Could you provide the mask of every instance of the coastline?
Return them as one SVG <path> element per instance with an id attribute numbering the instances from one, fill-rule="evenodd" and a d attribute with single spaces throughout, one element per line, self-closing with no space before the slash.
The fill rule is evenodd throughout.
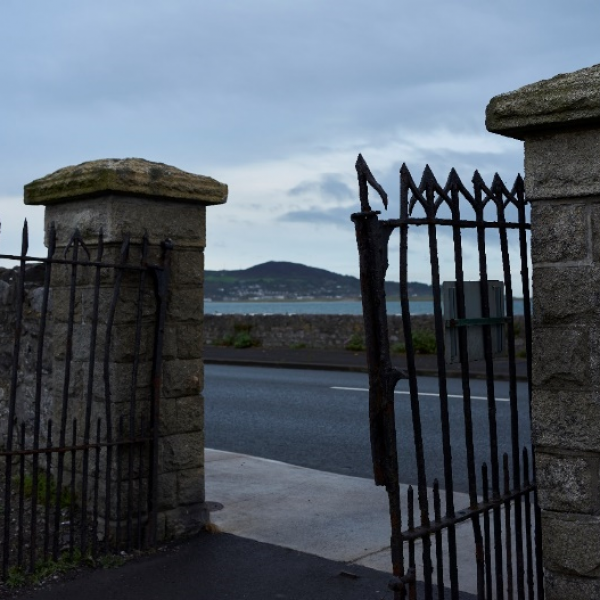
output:
<path id="1" fill-rule="evenodd" d="M 277 303 L 306 303 L 310 302 L 319 303 L 328 303 L 361 302 L 361 296 L 356 297 L 325 298 L 319 297 L 312 298 L 308 297 L 294 298 L 259 298 L 235 300 L 216 300 L 208 297 L 203 301 L 206 303 L 225 303 L 238 304 Z M 433 302 L 433 296 L 411 296 L 409 299 L 410 302 Z M 400 297 L 395 295 L 393 296 L 387 295 L 386 300 L 390 302 L 400 302 Z M 523 302 L 523 297 L 513 297 L 514 302 Z"/>
<path id="2" fill-rule="evenodd" d="M 204 302 L 204 313 L 208 315 L 226 315 L 230 314 L 245 315 L 290 315 L 294 314 L 335 315 L 362 315 L 363 307 L 360 299 L 340 300 L 333 299 L 325 300 L 317 300 L 304 299 L 298 300 L 263 301 L 256 300 L 232 301 L 221 301 L 209 300 Z M 430 297 L 416 296 L 409 299 L 411 315 L 434 315 L 433 301 Z M 402 310 L 400 301 L 389 297 L 386 300 L 388 315 L 400 315 Z M 524 311 L 523 300 L 515 299 L 513 306 L 515 315 L 522 315 Z"/>
<path id="3" fill-rule="evenodd" d="M 301 302 L 361 302 L 361 296 L 342 296 L 338 298 L 308 297 L 303 296 L 296 298 L 251 298 L 240 300 L 216 300 L 213 298 L 205 298 L 204 302 L 229 302 L 237 304 L 250 304 L 260 302 L 288 302 L 292 303 Z M 411 296 L 409 299 L 418 302 L 433 302 L 433 296 Z M 390 302 L 400 302 L 400 296 L 385 296 Z"/>

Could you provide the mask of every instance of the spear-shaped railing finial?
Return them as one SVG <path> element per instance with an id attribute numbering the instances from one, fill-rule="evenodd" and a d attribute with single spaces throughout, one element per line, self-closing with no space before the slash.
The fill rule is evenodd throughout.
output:
<path id="1" fill-rule="evenodd" d="M 372 212 L 368 199 L 368 183 L 377 191 L 383 202 L 385 208 L 387 211 L 388 201 L 387 193 L 376 180 L 372 174 L 366 162 L 361 154 L 359 154 L 355 165 L 358 177 L 359 187 L 359 194 L 362 212 Z"/>

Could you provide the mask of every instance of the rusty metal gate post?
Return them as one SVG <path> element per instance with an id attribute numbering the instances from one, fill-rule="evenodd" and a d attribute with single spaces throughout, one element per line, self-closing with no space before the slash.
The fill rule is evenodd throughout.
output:
<path id="1" fill-rule="evenodd" d="M 411 574 L 404 571 L 403 541 L 401 529 L 400 496 L 396 440 L 394 400 L 394 388 L 402 374 L 391 366 L 384 283 L 388 265 L 387 252 L 389 237 L 394 228 L 382 226 L 377 218 L 378 211 L 372 211 L 368 201 L 368 185 L 373 185 L 387 206 L 387 196 L 375 181 L 363 157 L 359 156 L 356 165 L 358 175 L 360 198 L 362 212 L 353 215 L 360 258 L 361 292 L 363 307 L 369 377 L 369 411 L 371 448 L 375 481 L 377 485 L 385 486 L 389 497 L 392 527 L 391 540 L 393 573 L 401 587 L 411 579 Z"/>

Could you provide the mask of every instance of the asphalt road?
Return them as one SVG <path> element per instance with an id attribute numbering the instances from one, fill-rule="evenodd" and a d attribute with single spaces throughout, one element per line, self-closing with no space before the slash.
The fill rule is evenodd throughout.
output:
<path id="1" fill-rule="evenodd" d="M 367 478 L 372 478 L 369 437 L 367 375 L 359 373 L 207 365 L 205 387 L 206 445 L 211 448 L 244 453 L 326 471 Z M 437 379 L 422 377 L 419 381 L 420 407 L 429 486 L 437 477 L 444 488 L 441 423 Z M 401 482 L 415 484 L 417 480 L 411 415 L 407 382 L 401 381 L 396 388 L 396 420 Z M 459 380 L 449 380 L 449 406 L 455 491 L 467 492 L 466 456 L 464 436 L 462 393 Z M 471 385 L 476 464 L 489 460 L 490 431 L 484 381 L 472 380 Z M 510 417 L 507 382 L 497 382 L 495 403 L 500 452 L 510 452 Z M 529 444 L 529 427 L 526 384 L 518 384 L 520 445 Z"/>

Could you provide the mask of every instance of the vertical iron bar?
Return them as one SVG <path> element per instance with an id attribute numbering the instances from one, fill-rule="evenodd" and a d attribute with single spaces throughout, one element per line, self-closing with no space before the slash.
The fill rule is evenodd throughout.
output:
<path id="1" fill-rule="evenodd" d="M 51 517 L 50 513 L 51 499 L 51 488 L 50 484 L 52 473 L 52 421 L 50 418 L 47 425 L 46 461 L 45 476 L 45 493 L 44 504 L 45 508 L 44 523 L 44 547 L 43 554 L 44 560 L 47 560 L 50 552 L 50 523 Z"/>
<path id="2" fill-rule="evenodd" d="M 128 261 L 130 242 L 130 237 L 125 234 L 121 247 L 119 265 L 116 269 L 116 273 L 112 298 L 107 317 L 104 353 L 104 365 L 103 374 L 105 393 L 106 440 L 106 472 L 105 491 L 106 495 L 105 502 L 105 529 L 104 536 L 107 551 L 111 540 L 110 528 L 112 481 L 111 483 L 112 472 L 113 433 L 112 396 L 110 382 L 110 357 L 112 333 L 117 305 L 120 293 L 124 268 Z"/>
<path id="3" fill-rule="evenodd" d="M 47 261 L 45 265 L 42 302 L 40 317 L 36 363 L 36 381 L 34 403 L 34 422 L 33 439 L 32 476 L 31 514 L 30 527 L 30 556 L 29 560 L 31 572 L 35 568 L 37 552 L 37 514 L 39 479 L 39 456 L 37 452 L 40 446 L 41 412 L 41 404 L 43 369 L 44 345 L 47 323 L 50 289 L 52 262 L 56 247 L 56 229 L 54 223 L 51 223 L 48 233 Z"/>
<path id="4" fill-rule="evenodd" d="M 25 494 L 25 454 L 19 455 L 19 474 L 18 499 L 17 544 L 17 566 L 22 569 L 23 565 L 24 528 Z M 23 453 L 25 450 L 25 436 L 26 432 L 25 423 L 21 423 L 20 432 L 19 448 Z"/>
<path id="5" fill-rule="evenodd" d="M 116 549 L 120 549 L 122 541 L 122 459 L 124 448 L 122 445 L 116 446 L 116 477 L 117 481 L 116 488 L 116 545 Z M 118 432 L 118 438 L 119 442 L 122 442 L 124 438 L 123 423 L 123 415 L 119 415 Z"/>
<path id="6" fill-rule="evenodd" d="M 15 324 L 11 373 L 11 383 L 8 407 L 6 451 L 4 511 L 4 530 L 2 572 L 2 579 L 7 579 L 10 556 L 11 506 L 12 484 L 12 458 L 11 454 L 15 433 L 16 403 L 22 329 L 24 294 L 24 286 L 26 259 L 28 248 L 28 226 L 25 220 L 22 232 L 22 241 L 18 275 L 16 283 L 17 289 L 16 293 Z"/>
<path id="7" fill-rule="evenodd" d="M 457 331 L 460 361 L 461 365 L 461 380 L 463 396 L 463 415 L 465 430 L 465 442 L 470 506 L 474 508 L 478 504 L 477 491 L 477 481 L 474 444 L 468 347 L 468 333 L 466 327 L 458 327 Z M 462 241 L 460 223 L 461 216 L 460 205 L 460 191 L 473 203 L 473 199 L 464 187 L 454 168 L 450 174 L 448 186 L 451 190 L 451 204 L 456 288 L 457 314 L 459 320 L 466 318 L 466 310 L 464 290 L 464 275 L 462 255 Z M 475 514 L 471 520 L 473 529 L 477 570 L 477 585 L 478 595 L 481 599 L 484 594 L 485 565 L 484 560 L 483 543 L 480 520 Z"/>
<path id="8" fill-rule="evenodd" d="M 459 355 L 461 366 L 461 380 L 463 396 L 463 412 L 465 428 L 465 441 L 470 504 L 474 506 L 477 502 L 477 480 L 474 447 L 469 361 L 467 331 L 467 327 L 458 327 L 457 332 L 459 348 Z M 460 206 L 460 192 L 467 193 L 456 173 L 453 169 L 448 180 L 451 188 L 451 202 L 456 288 L 456 300 L 457 316 L 459 320 L 466 318 L 464 286 L 464 277 L 462 253 L 462 240 L 460 224 L 461 215 Z"/>
<path id="9" fill-rule="evenodd" d="M 69 557 L 72 561 L 74 555 L 75 533 L 75 510 L 76 488 L 76 456 L 77 434 L 77 419 L 73 419 L 72 426 L 72 438 L 71 459 L 71 463 L 70 467 L 71 471 L 70 492 L 69 505 Z"/>
<path id="10" fill-rule="evenodd" d="M 407 524 L 408 530 L 412 532 L 415 528 L 414 507 L 414 490 L 412 485 L 408 487 L 407 496 L 407 509 L 408 517 Z M 414 537 L 409 540 L 409 570 L 416 574 L 415 545 Z M 409 600 L 416 600 L 416 576 L 414 580 L 409 583 Z"/>
<path id="11" fill-rule="evenodd" d="M 500 474 L 497 433 L 493 361 L 490 325 L 482 325 L 486 373 L 486 383 L 488 403 L 488 412 L 490 447 L 490 457 L 492 476 L 492 487 L 493 495 L 497 497 L 500 495 Z M 481 192 L 487 192 L 490 198 L 492 194 L 486 187 L 478 172 L 476 172 L 473 179 L 475 195 L 475 207 L 477 226 L 477 239 L 479 263 L 481 308 L 482 318 L 490 318 L 490 312 L 488 286 L 487 258 L 485 234 L 486 230 L 484 215 L 485 205 L 489 198 L 484 199 Z"/>
<path id="12" fill-rule="evenodd" d="M 148 544 L 156 545 L 158 506 L 158 455 L 160 412 L 160 402 L 162 391 L 162 354 L 168 295 L 168 288 L 171 258 L 173 247 L 171 240 L 165 240 L 162 244 L 162 269 L 154 269 L 156 281 L 157 321 L 155 331 L 152 386 L 152 403 L 150 427 L 152 435 L 149 488 Z"/>
<path id="13" fill-rule="evenodd" d="M 59 448 L 64 449 L 66 442 L 68 410 L 69 402 L 69 390 L 71 375 L 71 363 L 73 359 L 73 344 L 74 322 L 79 248 L 81 241 L 80 233 L 76 230 L 73 235 L 71 242 L 73 249 L 73 253 L 71 269 L 66 343 L 65 356 L 65 368 L 63 382 L 61 411 L 60 415 Z M 63 483 L 65 454 L 59 451 L 57 459 L 56 492 L 56 501 L 54 521 L 53 560 L 57 562 L 59 555 L 59 545 L 61 514 L 61 502 Z M 70 250 L 68 245 L 64 256 Z"/>
<path id="14" fill-rule="evenodd" d="M 531 314 L 530 283 L 528 259 L 529 253 L 527 238 L 527 232 L 529 228 L 526 212 L 527 201 L 524 194 L 524 180 L 519 176 L 515 184 L 515 192 L 517 200 L 519 231 L 520 265 L 523 298 L 526 353 L 527 374 L 529 397 L 529 406 L 531 405 L 532 359 L 532 337 Z"/>
<path id="15" fill-rule="evenodd" d="M 131 550 L 133 535 L 134 493 L 134 456 L 135 450 L 133 442 L 135 435 L 137 408 L 137 388 L 139 369 L 142 328 L 142 321 L 147 274 L 147 268 L 140 270 L 138 289 L 138 295 L 134 349 L 135 349 L 132 371 L 132 376 L 130 398 L 129 425 L 129 437 L 131 442 L 128 446 L 128 484 L 126 550 Z M 147 267 L 149 240 L 147 232 L 142 238 L 141 259 L 141 266 Z M 138 513 L 138 524 L 139 522 L 139 511 Z"/>
<path id="16" fill-rule="evenodd" d="M 489 427 L 492 492 L 493 497 L 500 497 L 500 475 L 499 466 L 494 377 L 491 331 L 490 325 L 482 326 L 485 363 L 486 369 L 486 383 L 488 403 L 488 421 Z M 477 171 L 473 179 L 475 195 L 475 208 L 477 225 L 476 229 L 479 260 L 481 307 L 482 318 L 490 318 L 490 313 L 488 286 L 487 261 L 486 248 L 484 210 L 486 202 L 493 196 L 491 192 L 485 188 L 485 184 Z M 502 559 L 501 545 L 496 543 L 495 548 L 496 592 L 498 600 L 503 600 Z M 493 511 L 494 523 L 494 535 L 496 541 L 500 539 L 502 528 L 500 509 L 496 507 Z M 485 190 L 489 197 L 483 200 L 481 193 Z"/>
<path id="17" fill-rule="evenodd" d="M 408 293 L 408 237 L 409 227 L 407 223 L 409 216 L 409 190 L 420 196 L 407 167 L 403 163 L 400 174 L 400 298 L 409 385 L 412 423 L 417 470 L 418 498 L 421 520 L 421 524 L 426 527 L 429 523 L 429 508 L 427 490 L 427 482 L 419 398 L 419 393 L 412 333 L 412 326 Z M 431 571 L 430 541 L 426 540 L 423 545 L 424 559 L 424 566 Z"/>
<path id="18" fill-rule="evenodd" d="M 442 531 L 438 529 L 435 534 L 436 546 L 436 562 L 437 584 L 437 600 L 444 600 L 445 593 L 444 588 L 444 567 L 443 544 L 443 538 Z M 437 522 L 441 521 L 441 503 L 439 485 L 438 481 L 436 478 L 433 483 L 433 492 L 434 514 L 435 521 Z"/>
<path id="19" fill-rule="evenodd" d="M 511 428 L 511 448 L 514 486 L 518 486 L 521 480 L 520 467 L 519 415 L 517 386 L 514 320 L 514 305 L 507 233 L 506 227 L 500 227 L 499 231 L 506 299 L 508 361 L 509 373 L 510 424 Z M 520 497 L 515 499 L 514 506 L 516 569 L 518 594 L 522 597 L 524 586 L 524 575 L 521 504 Z M 494 182 L 495 191 L 499 201 L 496 202 L 498 223 L 502 225 L 506 223 L 505 214 L 505 205 L 501 200 L 504 193 L 509 200 L 517 200 L 505 187 L 497 175 Z"/>
<path id="20" fill-rule="evenodd" d="M 145 443 L 141 442 L 138 445 L 138 481 L 137 504 L 137 523 L 136 542 L 137 548 L 141 549 L 143 546 L 143 539 L 142 518 L 146 508 L 142 509 L 143 489 L 143 474 L 146 473 L 143 462 Z M 140 437 L 147 437 L 148 434 L 144 417 L 142 415 L 140 425 Z"/>
<path id="21" fill-rule="evenodd" d="M 535 600 L 534 569 L 534 560 L 532 538 L 533 532 L 531 514 L 532 510 L 530 497 L 531 491 L 525 495 L 524 508 L 525 515 L 526 561 L 526 575 L 528 594 L 529 600 Z M 523 448 L 523 486 L 528 487 L 530 483 L 529 474 L 529 459 L 527 449 Z"/>
<path id="22" fill-rule="evenodd" d="M 489 509 L 488 509 L 483 513 L 484 523 L 484 546 L 486 590 L 486 597 L 488 600 L 492 600 L 493 579 L 492 572 L 491 536 Z M 489 503 L 489 485 L 487 464 L 483 462 L 482 469 L 482 495 L 484 504 Z"/>
<path id="23" fill-rule="evenodd" d="M 536 575 L 538 595 L 537 600 L 544 600 L 545 595 L 544 586 L 544 573 L 542 557 L 542 543 L 541 520 L 541 510 L 537 498 L 537 486 L 533 491 L 533 501 L 535 520 L 535 537 Z M 532 454 L 533 472 L 535 474 L 535 453 Z"/>
<path id="24" fill-rule="evenodd" d="M 96 442 L 94 462 L 94 478 L 92 524 L 92 543 L 91 552 L 94 559 L 98 557 L 98 537 L 99 529 L 98 525 L 99 515 L 99 493 L 100 471 L 100 459 L 101 437 L 101 421 L 98 417 L 96 425 Z"/>
<path id="25" fill-rule="evenodd" d="M 89 348 L 88 377 L 86 393 L 86 403 L 84 421 L 83 443 L 84 447 L 82 461 L 81 535 L 80 547 L 82 554 L 87 553 L 88 539 L 88 507 L 89 451 L 88 446 L 91 438 L 92 418 L 92 405 L 94 394 L 94 382 L 99 311 L 99 305 L 101 270 L 101 264 L 95 266 Z M 98 243 L 95 262 L 100 263 L 104 252 L 104 241 L 102 228 L 98 235 Z M 82 311 L 85 309 L 82 304 Z"/>
<path id="26" fill-rule="evenodd" d="M 429 222 L 427 226 L 428 233 L 430 258 L 437 359 L 438 383 L 442 432 L 442 444 L 444 463 L 445 508 L 447 516 L 451 517 L 455 516 L 451 441 L 447 381 L 444 346 L 444 324 L 443 320 L 437 235 L 436 226 L 434 222 L 437 209 L 435 199 L 435 193 L 444 195 L 428 165 L 424 172 L 421 187 L 425 187 L 426 199 L 426 209 Z M 458 572 L 455 525 L 449 525 L 448 532 L 450 587 L 452 600 L 458 600 L 459 595 L 458 582 Z"/>
<path id="27" fill-rule="evenodd" d="M 111 551 L 113 540 L 111 530 L 111 524 L 112 496 L 111 498 L 112 490 L 111 480 L 112 474 L 112 445 L 110 442 L 104 445 L 105 451 L 105 473 L 104 490 L 105 492 L 103 517 L 104 519 L 104 526 L 102 550 L 103 554 L 107 554 Z M 109 427 L 107 423 L 105 436 L 108 436 Z"/>
<path id="28" fill-rule="evenodd" d="M 506 546 L 506 578 L 507 600 L 513 600 L 513 576 L 512 553 L 512 536 L 511 513 L 511 501 L 509 500 L 504 503 L 505 526 L 504 539 Z M 508 495 L 510 492 L 509 457 L 505 452 L 503 458 L 504 486 L 504 494 Z"/>
<path id="29" fill-rule="evenodd" d="M 527 201 L 524 194 L 524 181 L 519 177 L 516 184 L 516 194 L 519 201 L 518 208 L 519 222 L 521 226 L 519 230 L 519 237 L 521 257 L 521 269 L 523 292 L 524 316 L 527 366 L 529 401 L 529 414 L 531 423 L 532 375 L 532 339 L 531 310 L 529 270 L 528 266 L 527 221 L 525 210 Z M 544 575 L 542 559 L 541 512 L 537 499 L 537 486 L 533 492 L 533 503 L 535 530 L 535 546 L 536 574 L 538 590 L 538 600 L 544 600 Z M 531 464 L 532 470 L 532 479 L 535 480 L 535 453 L 532 448 Z"/>

